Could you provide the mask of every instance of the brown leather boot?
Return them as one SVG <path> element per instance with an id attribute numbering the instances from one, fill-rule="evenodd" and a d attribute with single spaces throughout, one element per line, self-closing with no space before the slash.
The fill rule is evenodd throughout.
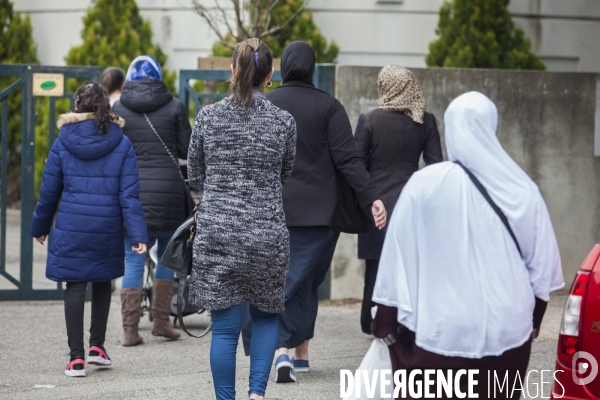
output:
<path id="1" fill-rule="evenodd" d="M 172 339 L 176 339 L 180 337 L 180 333 L 171 326 L 169 319 L 172 295 L 173 295 L 173 280 L 154 279 L 153 283 L 152 298 L 152 307 L 153 319 L 152 334 L 155 336 L 162 336 Z"/>
<path id="2" fill-rule="evenodd" d="M 133 346 L 143 343 L 143 338 L 138 334 L 138 329 L 141 313 L 140 304 L 141 306 L 142 292 L 142 288 L 127 288 L 121 290 L 122 314 L 124 334 L 122 345 L 126 347 Z"/>

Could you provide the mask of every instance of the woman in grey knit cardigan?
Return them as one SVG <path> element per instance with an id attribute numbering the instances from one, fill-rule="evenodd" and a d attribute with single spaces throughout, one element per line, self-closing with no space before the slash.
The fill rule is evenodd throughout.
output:
<path id="1" fill-rule="evenodd" d="M 278 314 L 283 310 L 285 301 L 284 292 L 289 260 L 289 237 L 285 222 L 282 199 L 282 187 L 292 171 L 296 148 L 296 125 L 293 116 L 270 103 L 263 94 L 264 86 L 271 86 L 272 56 L 268 47 L 258 39 L 249 39 L 236 46 L 232 63 L 231 96 L 215 104 L 204 107 L 197 116 L 191 139 L 188 158 L 188 173 L 191 186 L 203 192 L 197 223 L 197 233 L 194 244 L 194 257 L 190 297 L 192 303 L 210 310 L 213 324 L 210 360 L 217 400 L 235 400 L 235 358 L 242 321 L 242 303 L 249 302 L 253 331 L 250 353 L 250 399 L 263 399 L 275 350 L 278 327 Z"/>

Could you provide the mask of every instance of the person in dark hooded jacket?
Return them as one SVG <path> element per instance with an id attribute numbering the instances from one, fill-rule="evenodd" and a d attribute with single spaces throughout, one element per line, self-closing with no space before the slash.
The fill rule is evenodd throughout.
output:
<path id="1" fill-rule="evenodd" d="M 162 265 L 160 259 L 172 234 L 186 218 L 186 204 L 190 199 L 180 172 L 177 158 L 186 160 L 191 133 L 191 129 L 185 108 L 182 103 L 171 94 L 162 80 L 162 69 L 155 59 L 149 56 L 140 56 L 132 62 L 127 72 L 126 81 L 120 99 L 113 105 L 113 111 L 128 121 L 123 131 L 131 141 L 136 152 L 140 178 L 140 199 L 143 207 L 150 238 L 157 241 L 157 261 L 152 290 L 153 335 L 175 339 L 181 335 L 169 323 L 170 305 L 173 287 L 173 272 Z M 124 335 L 123 346 L 132 346 L 142 343 L 143 339 L 138 332 L 138 325 L 141 314 L 140 305 L 142 294 L 142 281 L 145 265 L 145 258 L 128 251 L 126 257 L 125 275 L 123 279 L 121 295 Z M 125 249 L 129 248 L 129 241 L 125 238 Z"/>
<path id="2" fill-rule="evenodd" d="M 65 299 L 65 313 L 71 360 L 64 373 L 69 376 L 85 376 L 84 323 L 84 305 L 87 283 L 92 282 L 92 313 L 87 363 L 111 366 L 111 361 L 103 347 L 111 299 L 111 280 L 124 275 L 124 226 L 133 246 L 128 250 L 140 254 L 146 253 L 147 232 L 143 211 L 138 197 L 139 183 L 135 154 L 130 141 L 121 131 L 125 121 L 110 112 L 109 98 L 103 87 L 96 83 L 80 87 L 75 94 L 75 113 L 61 115 L 58 120 L 59 135 L 53 144 L 45 165 L 39 199 L 30 230 L 31 235 L 42 245 L 52 228 L 45 277 L 56 282 L 66 282 Z M 58 207 L 54 229 L 52 225 Z"/>
<path id="3" fill-rule="evenodd" d="M 276 359 L 276 382 L 292 382 L 296 380 L 295 372 L 308 372 L 308 343 L 313 336 L 318 308 L 318 287 L 324 280 L 330 265 L 339 235 L 333 228 L 338 225 L 335 216 L 339 201 L 337 175 L 341 174 L 352 188 L 361 207 L 373 215 L 376 224 L 380 229 L 385 225 L 386 211 L 363 163 L 355 148 L 351 125 L 343 106 L 333 97 L 315 87 L 312 82 L 315 65 L 315 55 L 311 45 L 298 41 L 290 44 L 284 49 L 281 68 L 283 85 L 267 94 L 267 98 L 276 106 L 290 113 L 295 119 L 297 126 L 297 154 L 292 174 L 283 189 L 283 202 L 288 230 L 290 235 L 290 262 L 285 295 L 285 309 L 280 315 Z M 295 359 L 289 360 L 288 351 L 295 347 Z"/>

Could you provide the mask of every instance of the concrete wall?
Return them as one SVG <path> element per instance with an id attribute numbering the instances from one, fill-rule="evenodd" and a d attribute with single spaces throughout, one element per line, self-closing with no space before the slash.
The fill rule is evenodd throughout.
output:
<path id="1" fill-rule="evenodd" d="M 457 96 L 471 90 L 477 90 L 485 94 L 495 102 L 500 114 L 498 136 L 505 149 L 539 186 L 548 206 L 559 244 L 567 285 L 571 282 L 576 271 L 594 244 L 600 241 L 600 159 L 594 156 L 594 134 L 595 126 L 597 74 L 585 73 L 524 72 L 492 70 L 429 69 L 412 69 L 422 84 L 427 102 L 427 110 L 435 115 L 443 138 L 443 114 L 449 103 Z M 376 105 L 378 68 L 345 66 L 339 65 L 336 71 L 336 94 L 346 109 L 354 125 L 361 113 Z M 362 292 L 363 263 L 356 259 L 356 235 L 345 235 L 340 241 L 333 264 L 332 296 L 336 298 L 355 297 Z"/>

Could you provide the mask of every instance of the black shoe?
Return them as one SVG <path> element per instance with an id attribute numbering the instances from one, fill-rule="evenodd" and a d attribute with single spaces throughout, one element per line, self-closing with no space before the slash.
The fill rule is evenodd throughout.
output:
<path id="1" fill-rule="evenodd" d="M 287 383 L 296 382 L 296 378 L 292 362 L 288 356 L 289 355 L 281 354 L 277 359 L 275 365 L 275 383 Z"/>

